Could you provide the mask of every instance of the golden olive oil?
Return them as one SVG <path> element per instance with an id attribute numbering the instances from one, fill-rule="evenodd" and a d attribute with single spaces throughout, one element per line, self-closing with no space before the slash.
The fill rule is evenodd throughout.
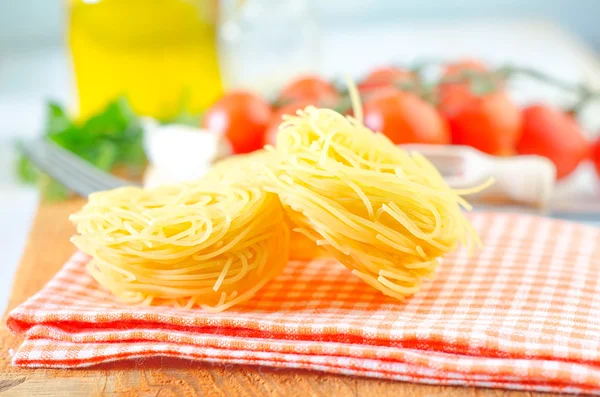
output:
<path id="1" fill-rule="evenodd" d="M 126 95 L 137 113 L 163 119 L 172 117 L 183 109 L 195 113 L 207 108 L 223 91 L 219 72 L 216 43 L 216 0 L 70 0 L 70 16 L 69 39 L 79 100 L 79 114 L 82 119 L 100 110 L 109 102 L 119 96 Z"/>

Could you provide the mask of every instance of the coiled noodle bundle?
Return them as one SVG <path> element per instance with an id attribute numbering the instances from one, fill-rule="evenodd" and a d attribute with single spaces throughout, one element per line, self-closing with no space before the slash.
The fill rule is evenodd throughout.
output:
<path id="1" fill-rule="evenodd" d="M 383 135 L 373 132 L 351 117 L 345 117 L 332 110 L 309 107 L 294 116 L 288 116 L 280 128 L 275 153 L 277 160 L 272 161 L 268 171 L 267 189 L 278 194 L 297 230 L 316 242 L 367 283 L 388 295 L 400 299 L 419 290 L 422 278 L 431 276 L 437 266 L 439 257 L 454 250 L 460 242 L 470 247 L 479 244 L 478 237 L 461 211 L 461 206 L 468 208 L 468 204 L 448 186 L 434 166 L 419 153 L 409 153 L 397 147 Z"/>
<path id="2" fill-rule="evenodd" d="M 190 307 L 197 304 L 210 310 L 219 311 L 250 298 L 268 281 L 278 274 L 288 261 L 289 231 L 284 219 L 284 212 L 277 196 L 257 187 L 201 182 L 150 189 L 127 187 L 91 195 L 87 204 L 77 213 L 70 217 L 80 234 L 71 238 L 74 244 L 93 258 L 87 266 L 94 278 L 123 301 L 135 303 L 167 302 Z"/>
<path id="3" fill-rule="evenodd" d="M 461 195 L 468 192 L 452 190 L 431 163 L 418 153 L 409 153 L 397 147 L 382 134 L 372 132 L 362 124 L 356 87 L 349 86 L 358 120 L 344 116 L 332 110 L 309 107 L 286 119 L 281 125 L 276 146 L 247 155 L 232 157 L 218 162 L 201 181 L 151 189 L 123 188 L 91 195 L 88 203 L 71 218 L 79 233 L 71 239 L 77 247 L 93 257 L 87 268 L 96 280 L 125 302 L 168 303 L 189 307 L 199 305 L 213 311 L 224 310 L 251 297 L 284 267 L 290 255 L 295 259 L 309 259 L 327 254 L 334 257 L 367 283 L 390 296 L 401 299 L 418 291 L 422 280 L 433 275 L 440 258 L 461 244 L 471 248 L 481 243 L 460 208 L 471 208 Z"/>
<path id="4" fill-rule="evenodd" d="M 263 186 L 265 183 L 265 172 L 277 159 L 274 153 L 264 149 L 247 154 L 233 155 L 218 162 L 214 165 L 204 179 L 214 181 L 217 183 L 230 183 L 247 184 L 255 186 Z M 302 233 L 292 232 L 290 236 L 290 245 L 289 260 L 309 260 L 321 257 L 328 256 L 327 252 L 320 247 Z M 286 222 L 290 229 L 294 229 L 296 226 L 286 215 Z"/>

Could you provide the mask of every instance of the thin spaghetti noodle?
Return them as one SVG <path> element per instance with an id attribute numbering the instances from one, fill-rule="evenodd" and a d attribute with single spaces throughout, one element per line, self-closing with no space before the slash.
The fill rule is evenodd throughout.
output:
<path id="1" fill-rule="evenodd" d="M 78 248 L 92 256 L 88 269 L 96 280 L 123 301 L 134 303 L 170 303 L 188 307 L 199 305 L 209 310 L 220 311 L 250 298 L 267 282 L 280 272 L 288 261 L 289 243 L 289 231 L 284 219 L 284 212 L 276 195 L 255 187 L 201 182 L 152 189 L 124 188 L 93 194 L 82 210 L 71 216 L 79 234 L 71 239 Z"/>
<path id="2" fill-rule="evenodd" d="M 263 149 L 247 154 L 243 154 L 231 156 L 216 163 L 205 177 L 206 180 L 210 180 L 216 183 L 232 183 L 245 184 L 257 186 L 263 186 L 265 182 L 265 178 L 266 170 L 273 165 L 277 158 L 272 151 Z M 286 223 L 292 232 L 290 236 L 290 245 L 289 260 L 309 260 L 321 257 L 328 256 L 327 252 L 316 244 L 304 234 L 296 231 L 296 226 L 286 215 Z"/>
<path id="3" fill-rule="evenodd" d="M 388 295 L 400 299 L 419 290 L 422 279 L 432 276 L 441 256 L 456 249 L 459 243 L 473 247 L 480 244 L 479 238 L 461 211 L 461 207 L 470 208 L 467 202 L 448 186 L 434 166 L 420 154 L 407 152 L 397 147 L 382 134 L 373 132 L 352 117 L 345 117 L 332 110 L 309 107 L 289 117 L 281 125 L 274 154 L 277 158 L 266 171 L 267 190 L 277 194 L 298 230 L 327 251 L 367 283 Z"/>
<path id="4" fill-rule="evenodd" d="M 213 311 L 224 310 L 251 297 L 284 267 L 290 253 L 294 259 L 308 259 L 321 255 L 322 250 L 333 256 L 368 284 L 388 295 L 400 299 L 419 290 L 423 278 L 432 277 L 440 258 L 462 244 L 471 248 L 480 244 L 479 238 L 461 211 L 470 207 L 460 194 L 479 190 L 457 192 L 449 188 L 435 167 L 420 154 L 407 152 L 397 147 L 382 134 L 374 133 L 362 124 L 356 88 L 349 86 L 357 118 L 345 117 L 332 110 L 309 107 L 285 119 L 280 128 L 276 148 L 270 147 L 249 155 L 237 156 L 220 161 L 201 181 L 152 189 L 124 188 L 92 195 L 84 208 L 70 217 L 79 233 L 71 239 L 77 247 L 93 257 L 87 268 L 95 279 L 124 301 L 146 303 L 165 302 L 188 307 L 199 305 Z M 295 232 L 290 242 L 290 228 Z"/>

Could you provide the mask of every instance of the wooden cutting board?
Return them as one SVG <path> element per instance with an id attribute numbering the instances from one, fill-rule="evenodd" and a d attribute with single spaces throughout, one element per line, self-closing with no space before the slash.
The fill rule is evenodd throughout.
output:
<path id="1" fill-rule="evenodd" d="M 91 369 L 56 370 L 52 369 L 21 369 L 10 366 L 10 350 L 17 350 L 20 340 L 9 334 L 3 325 L 0 331 L 0 397 L 9 396 L 126 396 L 274 396 L 448 396 L 531 396 L 546 397 L 550 394 L 507 391 L 503 390 L 421 385 L 376 379 L 331 375 L 315 372 L 292 370 L 280 370 L 262 367 L 209 365 L 200 363 L 166 358 L 134 360 L 97 366 Z M 66 218 L 83 204 L 83 200 L 78 199 L 56 204 L 43 204 L 39 207 L 22 261 L 15 276 L 8 307 L 11 309 L 39 290 L 58 270 L 75 250 L 68 240 L 74 231 Z M 2 322 L 7 318 L 5 312 Z"/>

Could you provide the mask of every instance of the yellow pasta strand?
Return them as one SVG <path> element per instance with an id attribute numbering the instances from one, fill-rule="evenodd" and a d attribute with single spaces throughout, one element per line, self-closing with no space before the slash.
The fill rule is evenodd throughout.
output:
<path id="1" fill-rule="evenodd" d="M 71 239 L 77 247 L 93 257 L 87 267 L 94 278 L 123 301 L 146 304 L 170 304 L 186 308 L 199 306 L 209 311 L 222 311 L 250 298 L 284 267 L 289 258 L 307 260 L 326 255 L 333 256 L 366 283 L 392 297 L 402 299 L 419 291 L 422 280 L 433 275 L 441 257 L 463 244 L 471 248 L 482 244 L 460 208 L 471 208 L 461 196 L 486 187 L 454 191 L 448 186 L 434 166 L 424 156 L 399 149 L 381 133 L 375 133 L 363 126 L 358 91 L 351 84 L 350 91 L 357 119 L 346 117 L 332 110 L 311 107 L 298 111 L 296 116 L 285 116 L 277 138 L 277 145 L 246 155 L 233 156 L 218 162 L 203 179 L 195 182 L 149 189 L 129 187 L 93 194 L 83 209 L 70 217 L 79 233 Z"/>
<path id="2" fill-rule="evenodd" d="M 267 150 L 263 149 L 247 154 L 243 154 L 231 156 L 216 163 L 205 178 L 207 180 L 215 181 L 215 183 L 232 182 L 257 186 L 262 186 L 264 183 L 264 176 L 265 172 L 276 159 L 272 150 Z M 303 234 L 294 230 L 297 226 L 286 216 L 286 223 L 291 231 L 289 260 L 309 260 L 321 257 L 329 256 L 326 251 L 313 242 L 313 241 Z"/>
<path id="3" fill-rule="evenodd" d="M 70 217 L 79 234 L 71 239 L 77 247 L 93 257 L 87 267 L 94 278 L 123 301 L 134 303 L 171 303 L 186 307 L 199 305 L 210 311 L 220 311 L 250 298 L 267 282 L 277 275 L 288 261 L 289 243 L 289 231 L 283 210 L 277 196 L 257 187 L 213 182 L 205 181 L 148 189 L 129 187 L 93 194 L 82 210 Z"/>
<path id="4" fill-rule="evenodd" d="M 447 185 L 435 167 L 420 154 L 407 152 L 397 147 L 382 134 L 373 132 L 351 117 L 345 117 L 333 110 L 308 107 L 296 116 L 288 116 L 281 126 L 277 139 L 277 146 L 265 172 L 265 188 L 279 196 L 293 224 L 315 243 L 322 247 L 367 283 L 388 295 L 400 299 L 419 290 L 422 278 L 430 277 L 438 263 L 438 258 L 456 249 L 460 241 L 473 248 L 481 243 L 461 210 L 461 206 L 467 207 L 468 203 Z"/>

